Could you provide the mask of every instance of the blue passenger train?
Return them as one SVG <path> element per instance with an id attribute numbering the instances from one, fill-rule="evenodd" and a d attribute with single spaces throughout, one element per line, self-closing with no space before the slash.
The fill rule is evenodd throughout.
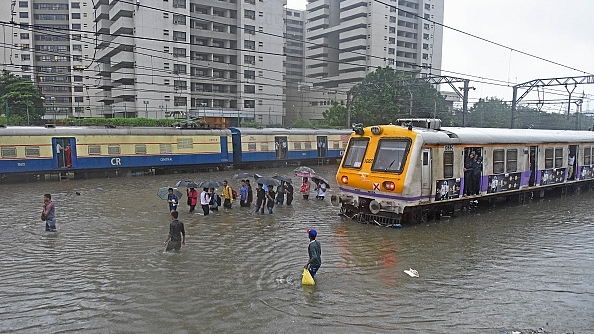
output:
<path id="1" fill-rule="evenodd" d="M 257 129 L 245 128 L 211 129 L 149 128 L 143 127 L 0 127 L 0 175 L 58 173 L 64 171 L 152 170 L 218 168 L 232 166 L 274 165 L 295 162 L 309 162 L 319 159 L 340 159 L 347 145 L 351 130 L 289 129 Z"/>

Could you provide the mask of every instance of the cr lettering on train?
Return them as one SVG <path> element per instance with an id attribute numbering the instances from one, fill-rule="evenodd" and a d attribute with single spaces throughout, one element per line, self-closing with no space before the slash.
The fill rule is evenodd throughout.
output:
<path id="1" fill-rule="evenodd" d="M 111 161 L 111 165 L 116 166 L 117 166 L 121 165 L 121 159 L 119 158 L 112 158 Z"/>

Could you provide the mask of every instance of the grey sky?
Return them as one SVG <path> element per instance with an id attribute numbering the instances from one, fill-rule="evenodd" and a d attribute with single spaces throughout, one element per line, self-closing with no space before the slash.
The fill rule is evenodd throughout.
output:
<path id="1" fill-rule="evenodd" d="M 552 0 L 445 0 L 444 24 L 448 26 L 530 54 L 580 70 L 576 71 L 556 65 L 503 48 L 449 29 L 444 27 L 442 74 L 471 79 L 471 85 L 477 89 L 470 92 L 470 101 L 476 101 L 479 97 L 496 96 L 508 101 L 512 99 L 512 87 L 506 87 L 540 78 L 551 78 L 594 74 L 594 62 L 591 57 L 594 53 L 594 0 L 568 0 L 564 1 Z M 583 106 L 585 110 L 594 109 L 594 84 L 577 86 L 571 98 L 581 97 L 583 91 L 587 95 Z M 560 86 L 544 93 L 544 99 L 567 99 L 567 93 L 564 87 Z M 287 8 L 305 9 L 306 0 L 287 0 Z M 568 107 L 559 105 L 547 105 L 543 109 L 554 111 Z M 526 101 L 537 100 L 539 93 L 536 90 L 526 97 Z M 572 102 L 572 110 L 576 106 Z"/>

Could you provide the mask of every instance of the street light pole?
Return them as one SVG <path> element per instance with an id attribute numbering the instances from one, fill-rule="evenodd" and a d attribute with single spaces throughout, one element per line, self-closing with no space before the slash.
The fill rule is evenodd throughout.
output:
<path id="1" fill-rule="evenodd" d="M 50 97 L 51 103 L 52 101 L 52 107 L 53 115 L 54 125 L 56 122 L 56 116 L 55 101 L 55 97 Z"/>
<path id="2" fill-rule="evenodd" d="M 143 101 L 143 102 L 145 105 L 145 118 L 149 119 L 148 118 L 148 107 L 149 101 Z"/>

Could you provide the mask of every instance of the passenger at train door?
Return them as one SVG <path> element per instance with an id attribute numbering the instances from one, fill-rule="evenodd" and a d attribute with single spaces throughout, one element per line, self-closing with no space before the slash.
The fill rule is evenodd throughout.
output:
<path id="1" fill-rule="evenodd" d="M 572 153 L 570 153 L 568 157 L 568 174 L 567 179 L 569 180 L 573 180 L 574 178 L 574 171 L 575 159 L 575 155 Z"/>
<path id="2" fill-rule="evenodd" d="M 482 156 L 480 156 L 476 155 L 475 166 L 474 165 L 473 176 L 473 190 L 474 190 L 473 194 L 478 195 L 479 195 L 480 191 L 481 176 L 483 167 L 483 161 Z"/>
<path id="3" fill-rule="evenodd" d="M 475 164 L 474 156 L 475 158 L 475 152 L 471 151 L 468 157 L 465 161 L 464 168 L 464 194 L 465 196 L 472 195 L 474 194 L 473 183 L 473 176 Z"/>

